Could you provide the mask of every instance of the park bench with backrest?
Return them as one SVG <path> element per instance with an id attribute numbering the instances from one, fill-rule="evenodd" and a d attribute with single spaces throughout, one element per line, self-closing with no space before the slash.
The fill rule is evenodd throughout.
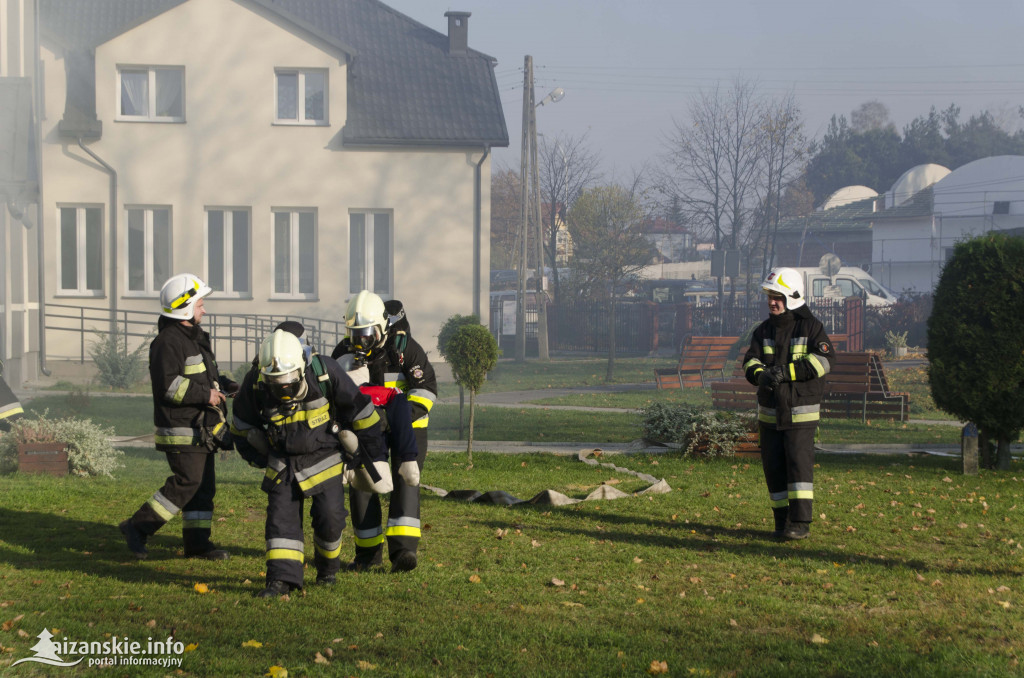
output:
<path id="1" fill-rule="evenodd" d="M 705 387 L 709 384 L 726 378 L 725 372 L 730 362 L 731 351 L 738 338 L 734 336 L 717 337 L 688 335 L 684 341 L 679 361 L 675 368 L 655 369 L 656 384 L 659 389 L 666 389 L 696 387 Z"/>
<path id="2" fill-rule="evenodd" d="M 835 354 L 827 381 L 828 389 L 821 405 L 822 417 L 843 418 L 859 418 L 863 421 L 873 417 L 880 417 L 906 421 L 909 413 L 908 394 L 890 391 L 883 367 L 876 354 L 868 352 L 840 352 Z M 731 379 L 711 384 L 713 408 L 733 411 L 756 408 L 756 387 L 748 383 L 742 376 L 742 358 L 735 368 Z"/>

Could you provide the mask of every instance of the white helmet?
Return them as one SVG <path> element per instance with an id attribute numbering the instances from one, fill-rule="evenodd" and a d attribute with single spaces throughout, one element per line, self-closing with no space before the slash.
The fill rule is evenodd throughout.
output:
<path id="1" fill-rule="evenodd" d="M 258 360 L 261 378 L 272 396 L 280 401 L 288 402 L 304 398 L 307 391 L 304 375 L 305 369 L 304 351 L 300 340 L 293 334 L 285 330 L 276 330 L 264 340 L 260 348 Z"/>
<path id="2" fill-rule="evenodd" d="M 194 316 L 194 306 L 195 302 L 211 293 L 212 289 L 195 275 L 184 273 L 172 277 L 165 282 L 161 289 L 160 296 L 162 311 L 162 316 L 179 320 L 191 320 Z"/>
<path id="3" fill-rule="evenodd" d="M 345 314 L 345 323 L 350 343 L 355 350 L 368 357 L 374 350 L 383 346 L 387 337 L 387 316 L 384 303 L 379 296 L 367 290 L 363 290 L 349 301 Z"/>
<path id="4" fill-rule="evenodd" d="M 784 296 L 786 308 L 792 310 L 805 305 L 803 276 L 797 271 L 787 267 L 780 267 L 772 270 L 762 284 L 762 290 L 766 293 L 780 294 Z"/>

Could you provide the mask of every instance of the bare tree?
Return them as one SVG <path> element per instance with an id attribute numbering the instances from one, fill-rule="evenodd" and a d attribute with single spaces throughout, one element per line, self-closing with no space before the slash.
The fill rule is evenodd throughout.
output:
<path id="1" fill-rule="evenodd" d="M 654 249 L 641 232 L 645 214 L 641 197 L 635 192 L 641 180 L 638 175 L 630 188 L 619 186 L 601 186 L 584 190 L 568 214 L 568 224 L 574 243 L 574 266 L 573 285 L 579 284 L 590 292 L 592 297 L 606 302 L 609 321 L 609 348 L 606 380 L 611 381 L 614 374 L 616 343 L 615 303 L 616 289 L 636 275 L 650 261 Z"/>
<path id="2" fill-rule="evenodd" d="M 557 135 L 552 142 L 545 136 L 539 146 L 540 157 L 538 165 L 540 174 L 541 194 L 548 206 L 542 217 L 545 222 L 545 257 L 553 272 L 554 297 L 558 300 L 560 293 L 560 280 L 557 267 L 559 222 L 564 221 L 571 206 L 584 189 L 600 180 L 601 174 L 597 171 L 601 156 L 591 151 L 587 143 L 587 132 L 578 137 Z"/>
<path id="3" fill-rule="evenodd" d="M 493 172 L 491 182 L 491 219 L 490 230 L 491 236 L 490 265 L 492 269 L 511 269 L 517 267 L 519 247 L 519 238 L 521 234 L 520 179 L 519 172 L 504 168 Z"/>

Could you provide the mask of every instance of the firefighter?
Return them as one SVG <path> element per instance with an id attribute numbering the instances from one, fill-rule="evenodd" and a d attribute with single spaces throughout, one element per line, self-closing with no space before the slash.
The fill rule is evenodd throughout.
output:
<path id="1" fill-rule="evenodd" d="M 310 497 L 317 584 L 334 584 L 340 567 L 341 537 L 345 522 L 343 479 L 345 462 L 339 448 L 339 432 L 353 454 L 359 447 L 365 456 L 380 461 L 384 453 L 380 419 L 369 397 L 361 393 L 335 361 L 313 354 L 307 360 L 301 343 L 294 333 L 278 328 L 261 345 L 257 365 L 248 372 L 234 405 L 231 432 L 239 451 L 250 464 L 266 469 L 261 488 L 269 495 L 266 525 L 266 587 L 259 597 L 280 596 L 303 586 L 304 541 L 302 520 L 304 499 Z"/>
<path id="2" fill-rule="evenodd" d="M 331 354 L 336 359 L 349 354 L 368 367 L 370 385 L 399 388 L 406 396 L 410 405 L 417 450 L 416 477 L 409 465 L 392 463 L 392 479 L 395 491 L 391 492 L 386 530 L 381 528 L 382 514 L 379 495 L 362 491 L 354 487 L 350 488 L 350 504 L 356 544 L 355 557 L 348 567 L 354 571 L 362 571 L 382 562 L 383 543 L 386 537 L 392 572 L 410 571 L 417 566 L 417 550 L 421 532 L 419 509 L 419 479 L 427 452 L 429 413 L 436 399 L 437 388 L 434 370 L 423 348 L 412 337 L 403 306 L 397 299 L 385 303 L 379 296 L 365 289 L 349 301 L 345 316 L 347 335 Z"/>
<path id="3" fill-rule="evenodd" d="M 0 431 L 9 431 L 13 422 L 22 417 L 24 413 L 21 403 L 3 378 L 3 362 L 0 360 Z"/>
<path id="4" fill-rule="evenodd" d="M 745 378 L 757 387 L 758 415 L 762 462 L 774 519 L 773 537 L 794 540 L 807 538 L 812 517 L 814 441 L 820 413 L 820 403 L 826 391 L 826 380 L 834 355 L 832 344 L 820 321 L 816 319 L 806 305 L 802 275 L 790 268 L 775 268 L 761 285 L 768 299 L 769 317 L 756 328 L 744 360 Z"/>
<path id="5" fill-rule="evenodd" d="M 119 525 L 131 552 L 139 559 L 147 558 L 146 539 L 181 512 L 184 556 L 226 561 L 228 552 L 215 546 L 210 540 L 215 490 L 214 451 L 232 448 L 226 425 L 226 398 L 238 392 L 238 383 L 219 374 L 209 335 L 200 325 L 205 314 L 204 299 L 212 290 L 202 280 L 191 274 L 179 274 L 165 281 L 160 294 L 161 311 L 157 336 L 150 345 L 149 364 L 153 395 L 156 449 L 165 452 L 172 474 L 166 481 L 130 518 Z"/>

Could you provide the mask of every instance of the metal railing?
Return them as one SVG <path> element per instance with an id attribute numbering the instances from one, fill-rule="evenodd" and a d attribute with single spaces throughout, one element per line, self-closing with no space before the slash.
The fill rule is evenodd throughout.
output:
<path id="1" fill-rule="evenodd" d="M 331 320 L 291 315 L 250 315 L 217 313 L 205 316 L 202 325 L 210 334 L 214 352 L 220 364 L 234 366 L 241 362 L 248 362 L 255 356 L 263 339 L 285 320 L 299 321 L 305 328 L 303 338 L 318 351 L 329 353 L 346 334 L 344 320 Z M 46 306 L 45 329 L 49 332 L 66 332 L 78 335 L 78 358 L 83 364 L 89 355 L 89 346 L 94 341 L 110 334 L 110 309 L 94 308 L 52 303 Z M 114 314 L 116 333 L 127 338 L 129 350 L 151 339 L 155 333 L 159 317 L 159 312 L 118 310 Z"/>

